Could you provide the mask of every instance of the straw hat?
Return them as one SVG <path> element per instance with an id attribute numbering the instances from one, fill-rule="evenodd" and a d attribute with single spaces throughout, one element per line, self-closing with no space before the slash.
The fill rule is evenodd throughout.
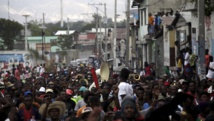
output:
<path id="1" fill-rule="evenodd" d="M 48 108 L 47 113 L 48 111 L 47 115 L 49 118 L 49 114 L 48 114 L 51 109 L 58 109 L 59 111 L 59 117 L 63 116 L 65 112 L 66 108 L 66 106 L 64 102 L 60 101 L 55 101 L 49 105 Z M 44 111 L 44 110 L 46 106 L 46 104 L 42 104 L 40 108 L 39 107 L 39 112 L 42 116 Z"/>

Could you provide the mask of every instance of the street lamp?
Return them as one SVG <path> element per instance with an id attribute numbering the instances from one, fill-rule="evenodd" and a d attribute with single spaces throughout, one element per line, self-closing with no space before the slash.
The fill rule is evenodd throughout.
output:
<path id="1" fill-rule="evenodd" d="M 28 50 L 27 43 L 27 18 L 31 15 L 24 14 L 26 15 L 22 15 L 25 17 L 25 50 Z"/>

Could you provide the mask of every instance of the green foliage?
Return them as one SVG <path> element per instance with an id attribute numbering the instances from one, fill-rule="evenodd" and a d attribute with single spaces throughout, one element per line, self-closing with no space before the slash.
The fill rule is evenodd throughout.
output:
<path id="1" fill-rule="evenodd" d="M 214 12 L 214 3 L 213 5 L 211 1 L 213 0 L 205 0 L 205 14 L 206 16 L 210 16 L 212 12 L 213 10 Z M 191 0 L 191 2 L 196 2 L 196 4 L 198 0 Z"/>
<path id="2" fill-rule="evenodd" d="M 42 24 L 36 21 L 32 20 L 28 23 L 28 28 L 31 32 L 32 36 L 42 36 L 42 29 L 40 28 L 42 25 Z M 46 36 L 51 36 L 54 34 L 51 33 L 51 29 L 45 29 L 44 31 Z"/>
<path id="3" fill-rule="evenodd" d="M 31 49 L 31 48 L 28 50 L 30 54 L 30 58 L 34 59 L 37 63 L 38 58 L 39 59 L 42 59 L 42 57 L 37 50 Z"/>
<path id="4" fill-rule="evenodd" d="M 86 25 L 79 31 L 84 32 L 87 30 L 91 30 L 91 29 L 96 27 L 95 23 L 90 23 Z"/>
<path id="5" fill-rule="evenodd" d="M 59 36 L 59 40 L 57 42 L 57 46 L 61 47 L 63 51 L 64 50 L 71 49 L 72 47 L 72 46 L 74 39 L 73 40 L 74 36 L 73 38 L 74 35 L 72 34 L 70 35 L 61 35 Z"/>
<path id="6" fill-rule="evenodd" d="M 20 32 L 23 28 L 23 26 L 19 23 L 15 21 L 8 20 L 6 19 L 0 18 L 0 38 L 1 36 L 4 41 L 4 45 L 7 47 L 4 47 L 8 49 L 6 50 L 12 50 L 13 48 L 15 38 L 16 39 L 20 39 L 21 35 L 20 37 Z"/>

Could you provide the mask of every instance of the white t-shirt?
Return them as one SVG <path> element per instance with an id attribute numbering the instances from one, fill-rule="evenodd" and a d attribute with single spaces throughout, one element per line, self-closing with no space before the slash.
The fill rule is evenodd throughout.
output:
<path id="1" fill-rule="evenodd" d="M 214 71 L 213 71 L 209 69 L 207 74 L 206 77 L 210 79 L 214 79 Z M 210 62 L 209 64 L 209 68 L 214 69 L 214 62 Z"/>
<path id="2" fill-rule="evenodd" d="M 140 73 L 140 76 L 144 76 L 145 75 L 145 71 L 143 69 Z"/>
<path id="3" fill-rule="evenodd" d="M 76 105 L 74 110 L 77 111 L 79 111 L 77 110 L 84 106 L 86 105 L 86 104 L 83 99 L 81 101 L 80 99 Z"/>
<path id="4" fill-rule="evenodd" d="M 121 95 L 126 95 L 133 96 L 133 90 L 131 85 L 125 82 L 120 82 L 120 84 L 118 86 L 119 90 L 118 95 L 118 99 L 121 106 L 122 99 Z"/>
<path id="5" fill-rule="evenodd" d="M 40 70 L 40 75 L 42 75 L 45 71 L 46 70 L 42 67 Z"/>
<path id="6" fill-rule="evenodd" d="M 38 65 L 36 69 L 37 73 L 41 72 L 40 71 L 40 67 Z"/>
<path id="7" fill-rule="evenodd" d="M 189 56 L 190 56 L 188 52 L 185 54 L 185 60 L 184 65 L 187 66 L 185 65 L 189 64 Z"/>

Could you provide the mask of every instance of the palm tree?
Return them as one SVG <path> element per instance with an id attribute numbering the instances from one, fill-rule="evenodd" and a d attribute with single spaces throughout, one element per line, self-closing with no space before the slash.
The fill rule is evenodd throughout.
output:
<path id="1" fill-rule="evenodd" d="M 40 55 L 38 51 L 30 48 L 29 50 L 28 50 L 30 54 L 29 57 L 30 58 L 33 60 L 35 60 L 36 64 L 38 59 L 42 59 L 42 55 Z"/>

